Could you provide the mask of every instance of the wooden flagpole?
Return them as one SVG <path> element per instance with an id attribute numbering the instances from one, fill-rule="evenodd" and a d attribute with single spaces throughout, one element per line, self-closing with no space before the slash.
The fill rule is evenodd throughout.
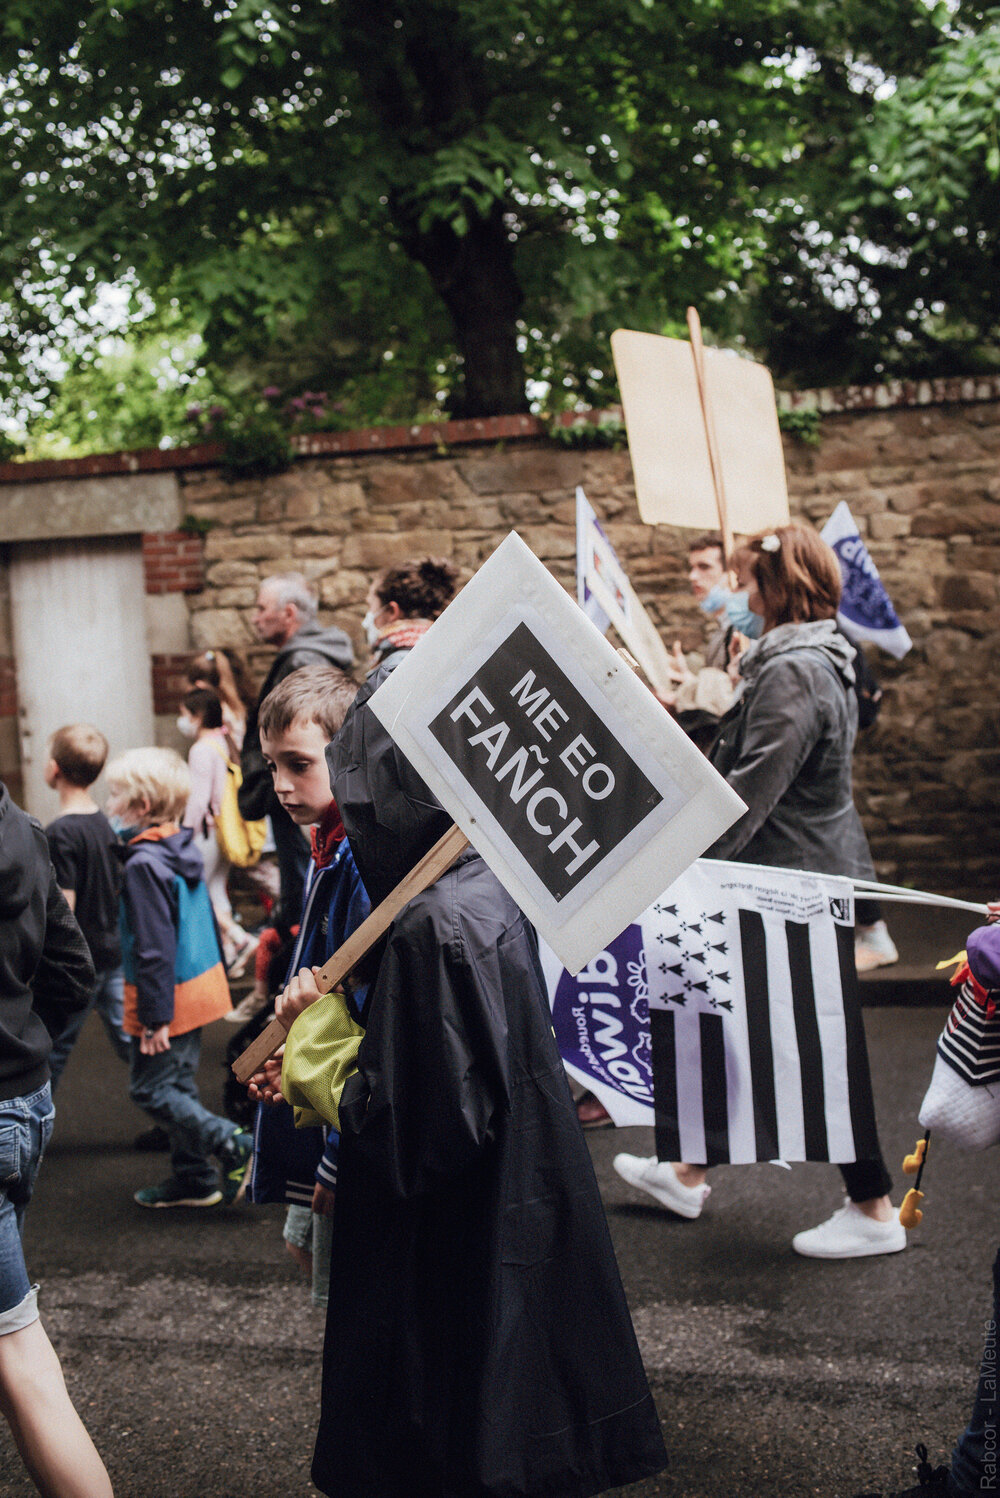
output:
<path id="1" fill-rule="evenodd" d="M 721 460 L 705 373 L 704 348 L 699 314 L 693 306 L 688 306 L 686 315 L 689 332 L 696 379 L 708 451 L 710 469 L 727 563 L 733 552 L 733 533 L 729 522 Z"/>
<path id="2" fill-rule="evenodd" d="M 453 824 L 449 829 L 333 955 L 316 975 L 317 986 L 325 994 L 335 989 L 388 928 L 405 905 L 447 871 L 469 844 L 468 839 L 457 825 Z M 287 1031 L 276 1017 L 232 1064 L 232 1071 L 240 1083 L 245 1084 L 281 1046 L 287 1038 Z"/>

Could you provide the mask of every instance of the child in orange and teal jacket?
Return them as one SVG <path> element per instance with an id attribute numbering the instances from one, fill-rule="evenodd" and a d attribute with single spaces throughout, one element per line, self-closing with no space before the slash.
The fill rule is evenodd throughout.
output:
<path id="1" fill-rule="evenodd" d="M 209 1206 L 237 1200 L 242 1193 L 252 1150 L 251 1134 L 207 1109 L 198 1097 L 197 1078 L 202 1026 L 230 1011 L 231 1003 L 217 930 L 203 876 L 203 864 L 190 829 L 178 826 L 191 787 L 187 767 L 172 750 L 150 748 L 129 751 L 108 766 L 109 817 L 123 845 L 121 928 L 125 987 L 125 1031 L 132 1036 L 129 1095 L 170 1137 L 172 1175 L 164 1182 L 135 1192 L 135 1201 L 143 1207 Z M 211 1158 L 214 1154 L 222 1167 L 221 1183 Z"/>

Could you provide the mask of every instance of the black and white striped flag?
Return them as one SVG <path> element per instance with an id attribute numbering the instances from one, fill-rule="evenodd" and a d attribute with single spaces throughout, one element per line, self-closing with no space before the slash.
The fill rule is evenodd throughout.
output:
<path id="1" fill-rule="evenodd" d="M 701 859 L 676 880 L 665 895 L 575 978 L 547 963 L 556 1033 L 568 1068 L 596 1093 L 618 1123 L 655 1122 L 658 1157 L 711 1165 L 773 1159 L 847 1162 L 876 1153 L 876 1134 L 865 1040 L 855 986 L 852 884 L 846 879 Z"/>

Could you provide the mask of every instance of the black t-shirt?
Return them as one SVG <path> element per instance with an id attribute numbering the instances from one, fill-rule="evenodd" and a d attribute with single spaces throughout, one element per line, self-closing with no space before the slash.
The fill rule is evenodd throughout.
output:
<path id="1" fill-rule="evenodd" d="M 76 891 L 74 913 L 87 941 L 96 971 L 101 972 L 120 965 L 119 904 L 121 881 L 121 862 L 118 852 L 118 841 L 103 812 L 71 813 L 55 819 L 45 830 L 59 888 Z"/>

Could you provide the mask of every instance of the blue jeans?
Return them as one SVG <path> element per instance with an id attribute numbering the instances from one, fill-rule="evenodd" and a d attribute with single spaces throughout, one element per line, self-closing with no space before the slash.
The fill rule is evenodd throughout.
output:
<path id="1" fill-rule="evenodd" d="M 55 1115 L 50 1088 L 47 1082 L 41 1089 L 29 1095 L 0 1101 L 0 1335 L 20 1330 L 37 1319 L 36 1293 L 27 1276 L 21 1238 L 24 1215 L 29 1202 L 45 1148 L 51 1136 Z"/>
<path id="2" fill-rule="evenodd" d="M 60 1037 L 53 1045 L 49 1057 L 51 1085 L 54 1092 L 69 1055 L 92 1008 L 96 1008 L 103 1022 L 113 1049 L 122 1061 L 128 1062 L 131 1054 L 130 1037 L 123 1031 L 124 997 L 124 975 L 122 966 L 98 972 L 92 1001 L 84 1010 L 74 1015 Z"/>
<path id="3" fill-rule="evenodd" d="M 217 1172 L 209 1157 L 220 1152 L 238 1130 L 237 1125 L 205 1108 L 199 1097 L 196 1075 L 200 1056 L 201 1030 L 197 1028 L 184 1034 L 170 1037 L 170 1050 L 154 1055 L 142 1055 L 139 1038 L 132 1038 L 131 1066 L 129 1092 L 133 1101 L 167 1132 L 170 1140 L 172 1170 L 177 1181 L 194 1194 L 206 1194 L 218 1187 Z"/>
<path id="4" fill-rule="evenodd" d="M 1000 1327 L 1000 1250 L 993 1265 L 994 1294 L 992 1315 L 985 1323 L 984 1349 L 976 1395 L 969 1424 L 959 1440 L 953 1453 L 948 1488 L 949 1494 L 957 1498 L 972 1498 L 979 1493 L 1000 1491 L 1000 1467 L 998 1463 L 998 1418 L 1000 1414 L 998 1395 L 998 1331 Z"/>

